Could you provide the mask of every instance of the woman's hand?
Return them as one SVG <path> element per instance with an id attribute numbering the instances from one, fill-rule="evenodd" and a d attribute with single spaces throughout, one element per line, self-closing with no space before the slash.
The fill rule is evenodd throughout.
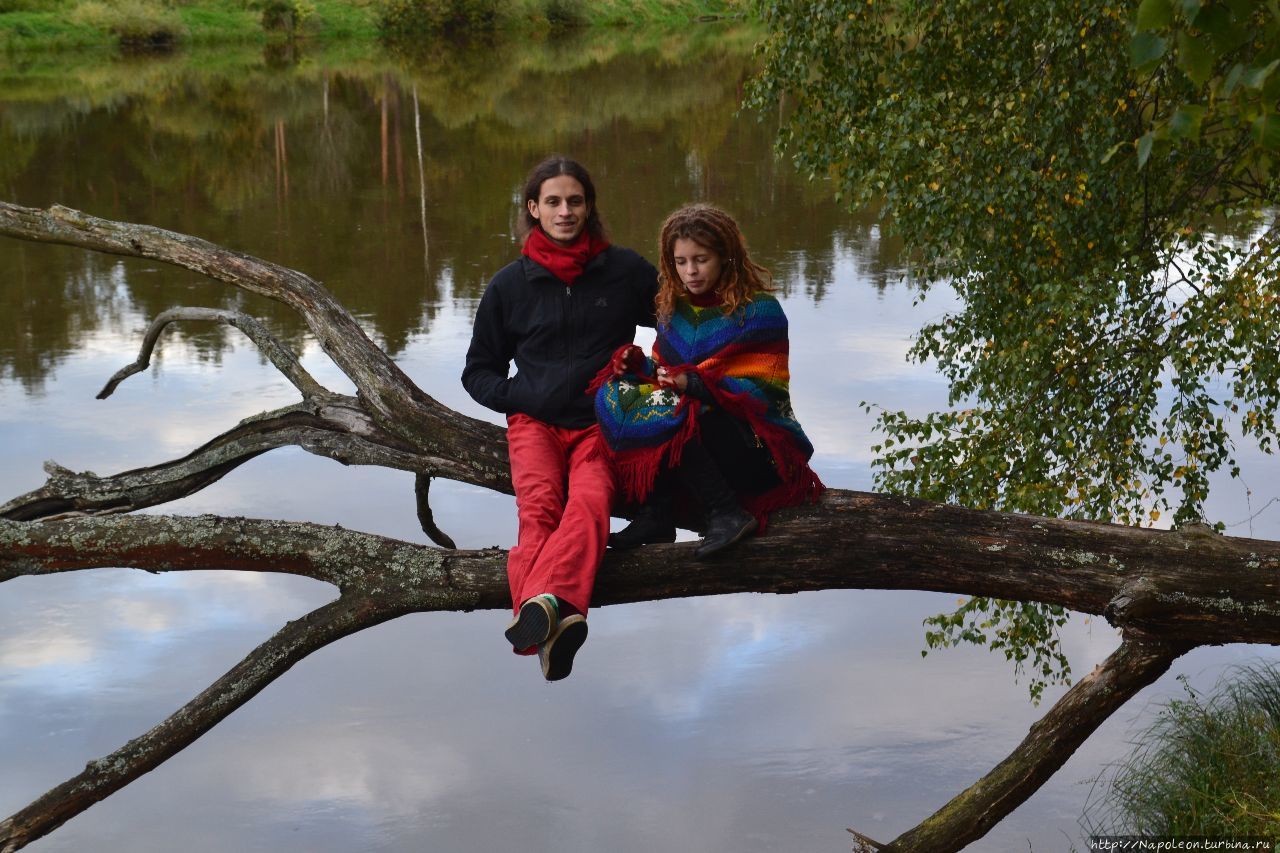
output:
<path id="1" fill-rule="evenodd" d="M 643 350 L 632 343 L 619 348 L 615 353 L 611 362 L 611 368 L 615 377 L 620 377 L 627 374 L 637 374 L 643 369 L 645 360 Z"/>
<path id="2" fill-rule="evenodd" d="M 659 386 L 667 388 L 671 388 L 682 394 L 686 392 L 688 384 L 687 376 L 683 372 L 672 375 L 666 368 L 659 368 L 656 376 Z"/>

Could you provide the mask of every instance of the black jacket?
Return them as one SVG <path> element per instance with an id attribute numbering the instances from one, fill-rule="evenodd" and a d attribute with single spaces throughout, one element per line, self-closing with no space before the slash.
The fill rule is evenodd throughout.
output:
<path id="1" fill-rule="evenodd" d="M 583 428 L 595 422 L 593 401 L 585 389 L 619 346 L 633 341 L 636 325 L 653 326 L 658 274 L 653 266 L 635 251 L 613 245 L 592 259 L 572 286 L 566 286 L 541 265 L 524 256 L 500 270 L 487 287 L 478 307 L 462 379 L 463 386 L 478 403 L 502 413 L 522 413 L 560 427 Z M 507 375 L 513 359 L 518 370 L 514 378 Z"/>

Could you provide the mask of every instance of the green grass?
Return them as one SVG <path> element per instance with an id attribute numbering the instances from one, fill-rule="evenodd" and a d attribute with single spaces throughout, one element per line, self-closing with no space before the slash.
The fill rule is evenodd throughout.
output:
<path id="1" fill-rule="evenodd" d="M 746 15 L 748 3 L 731 0 L 596 0 L 586 5 L 587 23 L 595 25 L 667 24 L 676 24 L 699 19 Z"/>
<path id="2" fill-rule="evenodd" d="M 707 19 L 746 16 L 749 4 L 744 0 L 514 0 L 514 2 L 499 3 L 500 17 L 505 24 L 518 26 L 522 21 L 537 24 L 547 24 L 556 11 L 563 11 L 583 26 L 676 25 Z"/>
<path id="3" fill-rule="evenodd" d="M 57 11 L 33 10 L 26 11 L 0 12 L 0 48 L 17 49 L 39 48 L 44 49 L 75 48 L 115 42 L 115 38 L 88 25 L 71 21 L 67 15 Z"/>
<path id="4" fill-rule="evenodd" d="M 190 42 L 199 44 L 223 40 L 230 41 L 255 40 L 263 35 L 259 21 L 259 14 L 247 8 L 241 3 L 205 3 L 180 8 L 179 15 L 190 33 Z"/>
<path id="5" fill-rule="evenodd" d="M 89 0 L 0 0 L 0 52 L 21 52 L 115 46 L 125 41 L 139 41 L 149 32 L 165 34 L 175 44 L 207 44 L 241 42 L 259 43 L 283 36 L 263 30 L 260 0 Z M 741 17 L 747 13 L 747 0 L 495 0 L 496 13 L 490 26 L 505 31 L 537 31 L 560 25 L 602 26 L 643 25 L 678 25 L 706 18 Z M 379 23 L 386 8 L 396 0 L 297 0 L 307 13 L 297 32 L 302 38 L 323 40 L 340 39 L 374 40 L 380 36 Z"/>
<path id="6" fill-rule="evenodd" d="M 374 2 L 340 2 L 340 0 L 314 0 L 315 13 L 306 26 L 315 29 L 326 37 L 335 38 L 374 39 L 378 37 L 377 23 L 379 4 Z"/>
<path id="7" fill-rule="evenodd" d="M 1187 698 L 1172 700 L 1163 708 L 1155 722 L 1138 738 L 1133 752 L 1115 767 L 1104 787 L 1105 798 L 1088 806 L 1085 822 L 1091 833 L 1161 836 L 1263 837 L 1280 841 L 1280 701 L 1280 665 L 1266 663 L 1235 669 L 1207 697 L 1186 686 Z"/>
<path id="8" fill-rule="evenodd" d="M 141 10 L 147 10 L 155 23 L 171 25 L 179 44 L 210 44 L 222 42 L 264 42 L 279 35 L 264 31 L 261 11 L 246 0 L 202 0 L 198 2 L 174 3 L 149 0 L 104 3 L 99 0 L 0 0 L 0 51 L 56 50 L 120 44 L 120 28 L 136 25 Z M 378 5 L 372 2 L 350 2 L 346 0 L 306 0 L 311 12 L 302 23 L 299 35 L 310 38 L 373 39 L 377 37 Z M 32 8 L 9 11 L 18 2 Z"/>

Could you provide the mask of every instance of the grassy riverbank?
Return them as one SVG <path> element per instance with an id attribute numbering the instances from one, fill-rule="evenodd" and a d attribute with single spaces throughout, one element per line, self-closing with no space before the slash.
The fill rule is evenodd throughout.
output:
<path id="1" fill-rule="evenodd" d="M 1134 742 L 1134 751 L 1115 765 L 1102 789 L 1106 797 L 1090 804 L 1085 823 L 1090 834 L 1232 838 L 1260 837 L 1280 841 L 1280 782 L 1275 771 L 1280 759 L 1280 666 L 1263 660 L 1230 671 L 1211 693 L 1203 694 L 1184 684 L 1187 696 L 1167 702 L 1154 722 Z"/>
<path id="2" fill-rule="evenodd" d="M 747 0 L 187 0 L 0 0 L 0 51 L 30 51 L 126 45 L 155 46 L 233 42 L 264 42 L 274 38 L 348 39 L 373 40 L 385 35 L 390 27 L 401 38 L 436 30 L 480 28 L 513 31 L 546 29 L 557 26 L 614 26 L 634 24 L 674 24 L 706 18 L 746 14 Z"/>

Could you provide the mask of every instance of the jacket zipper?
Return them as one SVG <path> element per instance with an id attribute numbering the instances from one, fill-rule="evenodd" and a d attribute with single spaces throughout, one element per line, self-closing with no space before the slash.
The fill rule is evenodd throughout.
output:
<path id="1" fill-rule="evenodd" d="M 566 389 L 565 405 L 571 404 L 569 389 L 572 377 L 572 366 L 576 351 L 576 343 L 573 323 L 572 312 L 571 285 L 565 285 L 565 331 L 566 349 L 564 384 Z"/>

